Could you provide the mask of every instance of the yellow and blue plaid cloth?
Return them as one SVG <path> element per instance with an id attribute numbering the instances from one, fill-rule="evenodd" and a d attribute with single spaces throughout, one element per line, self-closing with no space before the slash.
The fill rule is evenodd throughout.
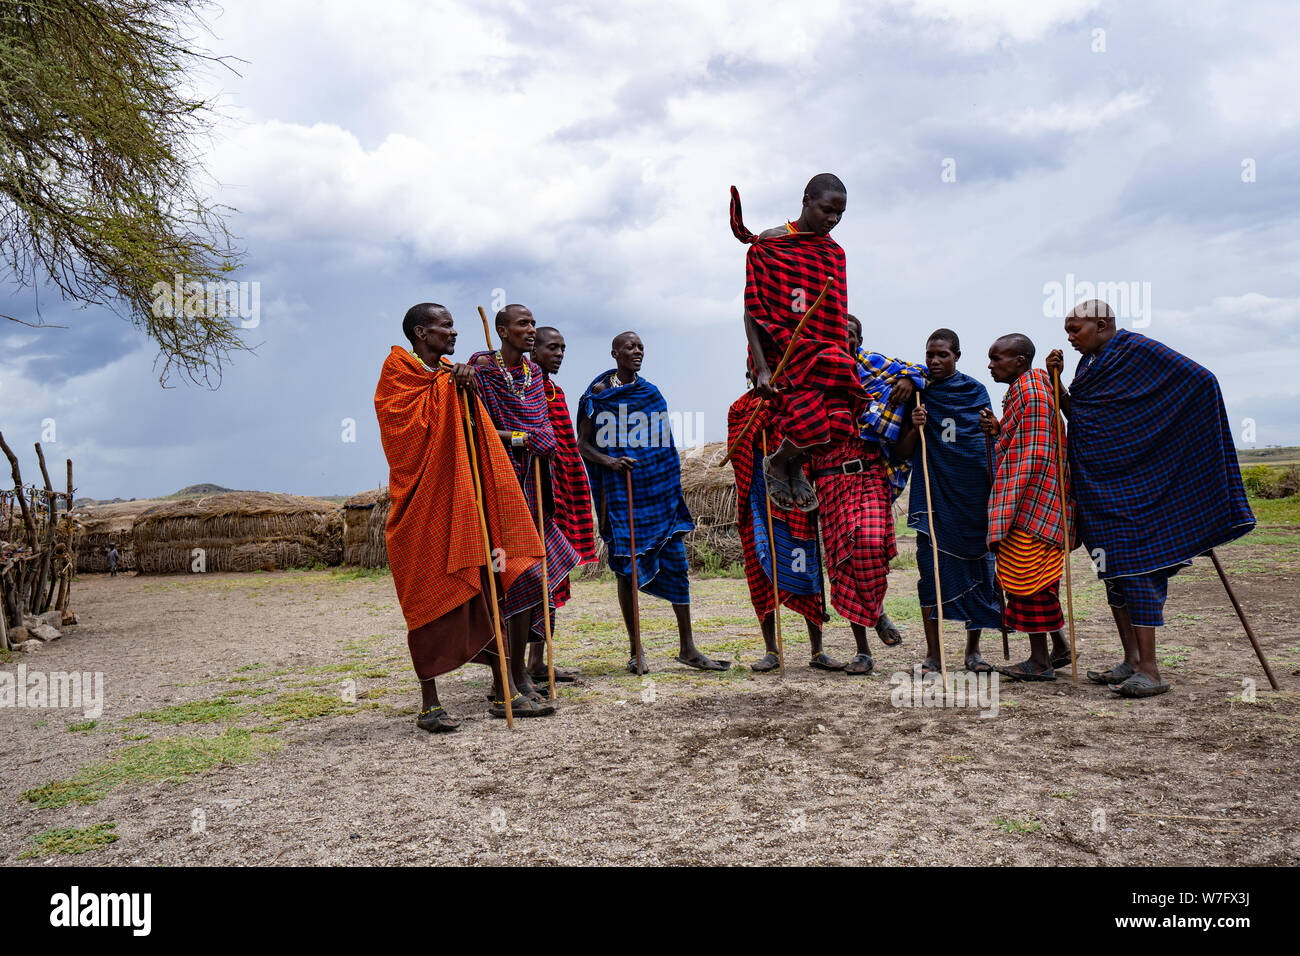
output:
<path id="1" fill-rule="evenodd" d="M 906 486 L 910 472 L 910 462 L 895 465 L 889 462 L 889 455 L 893 444 L 898 439 L 904 415 L 910 414 L 910 409 L 902 406 L 891 408 L 888 403 L 893 389 L 897 383 L 906 378 L 911 380 L 918 392 L 926 387 L 928 380 L 925 367 L 889 357 L 881 353 L 868 351 L 859 346 L 855 355 L 859 380 L 870 399 L 866 412 L 859 418 L 859 434 L 863 439 L 880 445 L 885 461 L 893 500 L 897 499 Z"/>

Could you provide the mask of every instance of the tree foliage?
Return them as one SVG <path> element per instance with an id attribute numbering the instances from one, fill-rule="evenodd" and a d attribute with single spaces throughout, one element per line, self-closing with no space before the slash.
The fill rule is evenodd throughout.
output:
<path id="1" fill-rule="evenodd" d="M 162 382 L 177 372 L 194 382 L 219 381 L 222 362 L 244 346 L 237 326 L 224 315 L 203 310 L 155 309 L 155 284 L 226 282 L 241 259 L 223 220 L 230 210 L 213 202 L 201 189 L 202 167 L 196 147 L 215 121 L 214 105 L 192 90 L 202 70 L 225 62 L 203 51 L 195 37 L 208 29 L 202 18 L 205 0 L 0 0 L 0 265 L 18 288 L 54 285 L 66 300 L 108 307 L 129 318 L 159 345 Z"/>

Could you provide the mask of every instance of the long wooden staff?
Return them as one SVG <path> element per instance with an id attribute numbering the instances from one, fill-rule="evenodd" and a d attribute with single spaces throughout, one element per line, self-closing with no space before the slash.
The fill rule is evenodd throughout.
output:
<path id="1" fill-rule="evenodd" d="M 941 587 L 939 561 L 939 545 L 935 536 L 934 515 L 931 496 L 931 489 L 928 470 L 928 455 L 924 426 L 920 430 L 923 472 L 930 537 L 932 547 L 933 567 L 936 595 L 936 604 L 935 608 L 942 681 L 946 692 L 948 687 L 946 673 L 946 662 L 943 638 L 943 624 Z M 923 404 L 918 406 L 924 408 Z"/>
<path id="2" fill-rule="evenodd" d="M 769 539 L 769 549 L 772 572 L 772 581 L 774 601 L 774 624 L 776 641 L 778 646 L 778 655 L 780 674 L 784 676 L 783 642 L 781 628 L 780 597 L 777 564 L 776 544 L 774 536 L 770 488 L 764 479 L 766 503 L 766 513 Z M 763 456 L 767 457 L 767 429 L 762 429 L 762 448 Z"/>
<path id="3" fill-rule="evenodd" d="M 482 306 L 477 306 L 482 322 L 487 346 L 489 351 L 494 351 L 494 347 L 492 342 L 492 338 L 489 329 L 489 322 L 485 311 Z"/>
<path id="4" fill-rule="evenodd" d="M 477 459 L 475 431 L 470 406 L 470 397 L 467 391 L 462 393 L 464 400 L 464 421 L 479 518 L 487 564 L 486 568 L 495 628 L 495 637 L 507 724 L 509 729 L 513 729 L 513 714 L 506 654 L 497 592 L 495 571 L 486 515 L 485 499 Z"/>
<path id="5" fill-rule="evenodd" d="M 1005 622 L 1005 609 L 1003 592 L 999 581 L 995 578 L 996 589 L 999 605 L 1001 634 L 1005 660 L 1010 660 L 1008 632 Z M 992 445 L 991 437 L 985 433 L 986 457 L 988 474 L 991 488 L 995 480 L 995 476 L 993 464 Z"/>
<path id="6" fill-rule="evenodd" d="M 637 561 L 635 538 L 634 513 L 631 470 L 625 471 L 628 506 L 632 578 L 633 604 L 633 639 L 636 662 L 637 676 L 641 676 L 645 671 L 644 658 L 641 640 L 639 606 L 639 572 Z"/>
<path id="7" fill-rule="evenodd" d="M 1279 686 L 1269 665 L 1254 632 L 1234 591 L 1229 582 L 1224 569 L 1215 551 L 1211 549 L 1209 554 L 1228 595 L 1263 668 L 1273 690 L 1280 690 Z"/>
<path id="8" fill-rule="evenodd" d="M 832 280 L 827 277 L 820 293 L 806 312 L 796 327 L 777 367 L 771 376 L 770 383 L 774 385 L 791 357 L 793 347 L 809 319 L 818 308 L 826 295 Z M 764 400 L 760 397 L 754 409 L 723 458 L 718 464 L 725 465 L 731 458 L 739 444 L 747 434 L 762 409 Z"/>
<path id="9" fill-rule="evenodd" d="M 535 455 L 533 460 L 534 464 L 534 485 L 536 501 L 538 526 L 543 545 L 541 570 L 542 576 L 542 602 L 550 699 L 555 702 L 556 696 L 552 645 L 552 629 L 549 606 L 549 591 L 546 546 L 546 533 L 543 510 L 541 479 L 540 457 Z"/>
<path id="10" fill-rule="evenodd" d="M 1072 584 L 1070 558 L 1071 553 L 1065 478 L 1065 466 L 1062 436 L 1063 420 L 1060 414 L 1060 379 L 1058 371 L 1053 370 L 1054 398 L 1055 402 L 1054 417 L 1055 446 L 1059 496 L 1061 507 L 1062 535 L 1064 554 L 1064 567 L 1066 586 L 1068 622 L 1071 657 L 1072 682 L 1077 686 L 1077 662 L 1075 646 L 1075 632 L 1072 603 Z"/>

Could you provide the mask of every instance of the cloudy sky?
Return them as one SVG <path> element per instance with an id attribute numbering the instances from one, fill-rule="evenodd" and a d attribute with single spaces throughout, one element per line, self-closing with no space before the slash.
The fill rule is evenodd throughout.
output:
<path id="1" fill-rule="evenodd" d="M 738 186 L 753 231 L 797 217 L 802 186 L 813 173 L 835 171 L 849 186 L 848 213 L 834 235 L 848 252 L 850 307 L 863 321 L 868 347 L 918 360 L 930 330 L 949 325 L 963 337 L 963 369 L 990 384 L 983 354 L 997 334 L 1023 330 L 1045 351 L 1065 344 L 1049 293 L 1088 282 L 1131 283 L 1131 322 L 1217 372 L 1241 445 L 1245 419 L 1256 422 L 1255 444 L 1300 444 L 1300 7 L 1292 3 L 903 0 L 887 3 L 648 2 L 644 3 L 384 2 L 362 8 L 350 0 L 229 0 L 213 18 L 212 49 L 244 59 L 239 75 L 213 74 L 227 117 L 206 152 L 217 200 L 238 208 L 230 223 L 249 254 L 242 280 L 260 283 L 260 323 L 243 334 L 257 352 L 241 357 L 216 390 L 159 387 L 151 344 L 119 317 L 42 298 L 43 319 L 70 328 L 33 330 L 0 321 L 0 431 L 27 450 L 54 419 L 53 458 L 73 457 L 82 495 L 148 497 L 198 482 L 307 494 L 347 494 L 387 481 L 372 408 L 376 376 L 409 304 L 430 300 L 449 305 L 461 330 L 460 357 L 481 346 L 475 306 L 517 300 L 566 333 L 570 352 L 559 379 L 573 397 L 608 364 L 610 336 L 632 327 L 647 343 L 645 374 L 663 389 L 673 410 L 702 414 L 706 440 L 724 436 L 726 405 L 743 390 L 743 249 L 727 227 L 728 186 Z M 0 312 L 31 317 L 32 294 L 4 287 Z M 344 419 L 356 420 L 356 441 L 344 441 Z"/>

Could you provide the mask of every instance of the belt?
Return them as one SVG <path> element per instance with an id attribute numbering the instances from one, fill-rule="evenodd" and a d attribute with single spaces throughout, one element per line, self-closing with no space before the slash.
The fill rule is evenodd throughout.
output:
<path id="1" fill-rule="evenodd" d="M 813 470 L 809 475 L 813 478 L 817 478 L 838 475 L 852 475 L 865 473 L 874 459 L 866 459 L 858 458 L 843 462 L 837 466 Z"/>

